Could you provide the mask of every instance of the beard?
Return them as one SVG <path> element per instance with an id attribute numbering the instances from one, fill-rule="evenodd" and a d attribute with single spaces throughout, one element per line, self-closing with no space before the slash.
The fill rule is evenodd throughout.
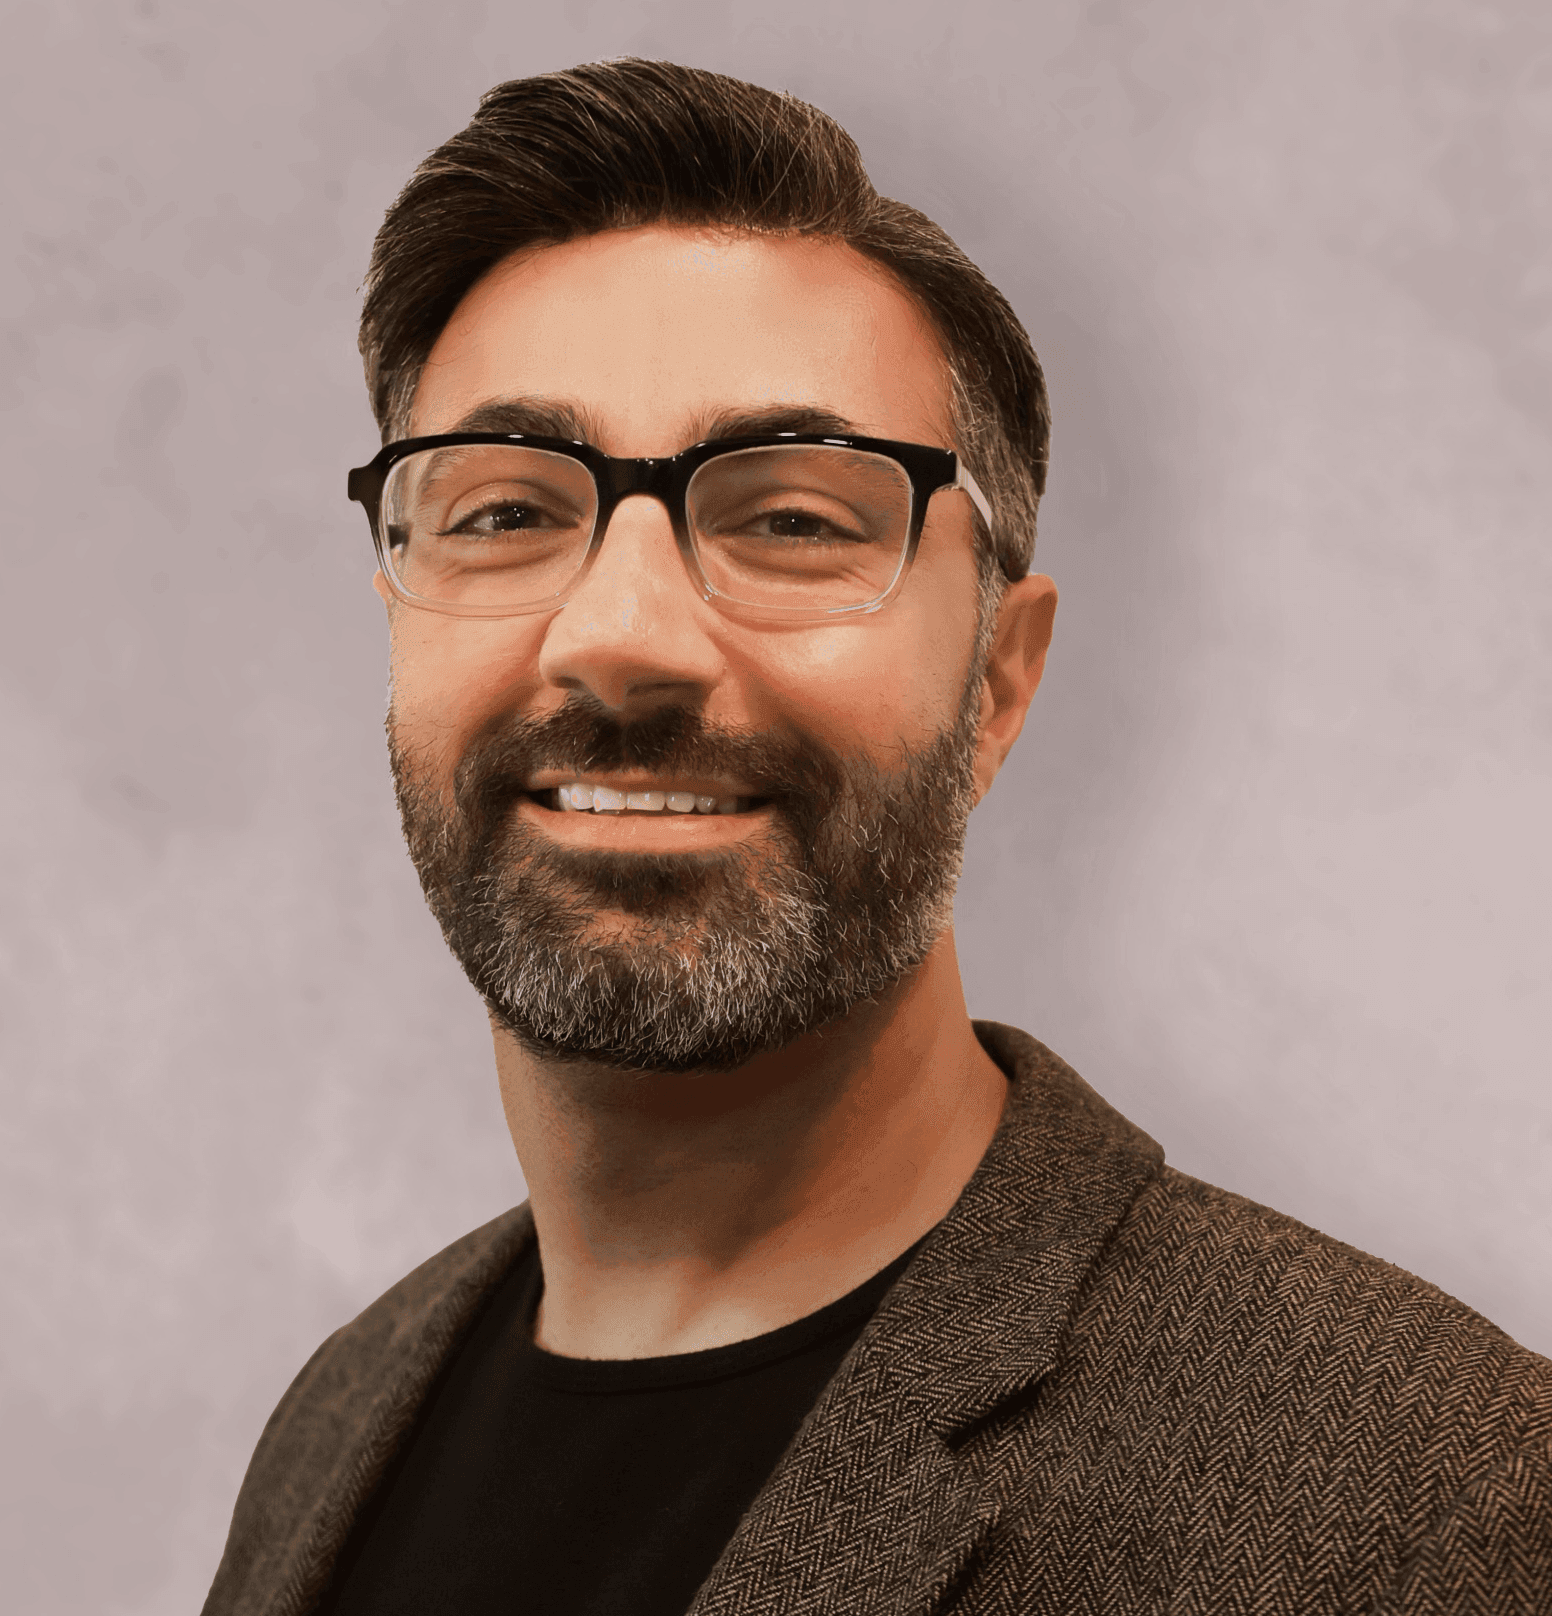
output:
<path id="1" fill-rule="evenodd" d="M 707 725 L 695 710 L 675 706 L 627 723 L 577 694 L 544 719 L 500 719 L 475 737 L 454 771 L 452 802 L 421 778 L 389 715 L 389 751 L 405 837 L 429 904 L 454 955 L 498 1023 L 535 1055 L 623 1070 L 669 1072 L 728 1070 L 790 1043 L 882 993 L 921 964 L 950 921 L 974 787 L 980 679 L 968 683 L 955 721 L 917 752 L 901 748 L 892 773 L 817 742 Z M 716 852 L 642 854 L 560 846 L 518 808 L 528 777 L 541 768 L 584 774 L 643 768 L 662 778 L 736 777 L 769 806 L 765 829 Z"/>

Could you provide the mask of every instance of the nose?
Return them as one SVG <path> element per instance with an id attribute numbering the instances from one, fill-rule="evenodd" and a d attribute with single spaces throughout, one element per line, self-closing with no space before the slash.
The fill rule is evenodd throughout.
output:
<path id="1" fill-rule="evenodd" d="M 611 710 L 627 715 L 670 705 L 702 706 L 723 672 L 724 660 L 713 633 L 718 621 L 714 608 L 700 597 L 681 559 L 666 506 L 648 495 L 631 495 L 616 505 L 592 567 L 548 627 L 538 657 L 543 680 L 568 692 L 585 691 Z"/>

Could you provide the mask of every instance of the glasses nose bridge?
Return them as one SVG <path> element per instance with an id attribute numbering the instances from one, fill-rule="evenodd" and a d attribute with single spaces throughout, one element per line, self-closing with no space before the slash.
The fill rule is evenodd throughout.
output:
<path id="1" fill-rule="evenodd" d="M 676 457 L 613 458 L 604 461 L 601 483 L 597 542 L 601 543 L 617 505 L 629 496 L 644 495 L 655 500 L 664 507 L 677 536 L 682 523 L 682 511 L 675 497 Z"/>

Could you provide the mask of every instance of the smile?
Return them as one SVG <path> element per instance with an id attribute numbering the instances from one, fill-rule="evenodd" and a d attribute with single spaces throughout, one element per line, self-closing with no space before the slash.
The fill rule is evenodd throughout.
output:
<path id="1" fill-rule="evenodd" d="M 529 789 L 530 798 L 540 806 L 561 813 L 586 813 L 611 815 L 698 816 L 746 814 L 764 805 L 766 799 L 730 790 L 707 781 L 667 781 L 651 784 L 622 783 L 615 785 L 572 779 L 552 784 L 535 782 Z"/>

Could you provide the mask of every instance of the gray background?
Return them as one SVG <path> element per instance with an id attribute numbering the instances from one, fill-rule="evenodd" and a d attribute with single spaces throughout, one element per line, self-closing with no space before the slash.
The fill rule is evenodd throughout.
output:
<path id="1" fill-rule="evenodd" d="M 363 521 L 343 499 L 344 470 L 375 447 L 353 347 L 358 287 L 375 223 L 412 166 L 498 80 L 622 52 L 670 56 L 794 90 L 842 118 L 885 189 L 933 212 L 1013 299 L 1050 372 L 1058 428 L 1040 555 L 1065 592 L 1048 679 L 1023 743 L 978 820 L 958 911 L 972 1008 L 1036 1030 L 1189 1169 L 1424 1274 L 1541 1351 L 1552 1351 L 1552 1105 L 1547 1089 L 1552 275 L 1548 275 L 1552 30 L 1540 2 L 966 3 L 432 4 L 64 0 L 8 10 L 3 75 L 7 199 L 3 294 L 4 624 L 1 647 L 4 1108 L 6 1604 L 27 1612 L 164 1613 L 198 1608 L 252 1440 L 285 1383 L 320 1339 L 428 1253 L 521 1197 L 478 1004 L 443 951 L 399 842 L 381 749 L 385 642 Z"/>

